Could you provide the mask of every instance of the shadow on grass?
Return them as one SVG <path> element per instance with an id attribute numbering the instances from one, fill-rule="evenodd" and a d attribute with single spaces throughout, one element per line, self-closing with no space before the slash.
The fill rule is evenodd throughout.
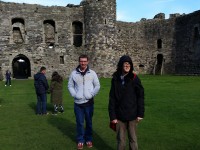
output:
<path id="1" fill-rule="evenodd" d="M 34 111 L 35 114 L 36 112 L 36 106 L 37 102 L 38 101 L 29 103 L 29 107 Z M 52 113 L 53 109 L 53 106 L 51 104 L 47 104 L 47 109 L 46 107 L 47 111 L 51 111 Z"/>
<path id="2" fill-rule="evenodd" d="M 48 119 L 50 120 L 48 120 L 50 124 L 51 124 L 55 127 L 59 129 L 63 134 L 67 136 L 75 143 L 76 143 L 76 124 L 67 119 L 62 118 L 55 116 L 50 118 Z M 94 131 L 93 130 L 93 135 L 94 143 L 93 147 L 97 150 L 115 150 L 107 144 L 103 139 L 103 137 L 101 137 Z"/>
<path id="3" fill-rule="evenodd" d="M 76 137 L 75 132 L 76 128 L 75 124 L 68 120 L 63 118 L 61 118 L 57 116 L 54 116 L 50 117 L 48 121 L 49 121 L 49 123 L 53 125 L 55 127 L 59 129 L 63 134 L 67 136 L 74 142 L 76 142 L 75 139 L 75 135 Z"/>
<path id="4" fill-rule="evenodd" d="M 4 100 L 1 98 L 0 99 L 0 104 L 2 104 Z"/>
<path id="5" fill-rule="evenodd" d="M 98 150 L 115 150 L 107 144 L 103 139 L 103 137 L 102 137 L 95 132 L 96 131 L 93 131 L 94 145 L 94 147 Z"/>

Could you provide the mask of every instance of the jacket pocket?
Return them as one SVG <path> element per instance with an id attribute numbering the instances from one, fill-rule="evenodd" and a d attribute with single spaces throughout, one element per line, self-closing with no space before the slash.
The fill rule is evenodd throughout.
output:
<path id="1" fill-rule="evenodd" d="M 84 97 L 88 100 L 92 98 L 93 96 L 91 93 L 91 89 L 88 89 L 84 91 Z"/>
<path id="2" fill-rule="evenodd" d="M 83 98 L 83 93 L 80 89 L 79 92 L 78 90 L 75 96 L 75 99 L 79 100 Z"/>

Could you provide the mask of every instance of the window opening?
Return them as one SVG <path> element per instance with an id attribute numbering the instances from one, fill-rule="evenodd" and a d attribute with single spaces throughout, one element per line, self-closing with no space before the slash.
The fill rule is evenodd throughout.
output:
<path id="1" fill-rule="evenodd" d="M 25 35 L 26 33 L 25 28 L 25 24 L 23 19 L 19 18 L 13 18 L 11 22 L 12 22 L 12 39 L 11 37 L 13 43 L 19 44 L 24 43 L 25 39 Z"/>
<path id="2" fill-rule="evenodd" d="M 64 64 L 64 56 L 60 56 L 60 64 Z"/>
<path id="3" fill-rule="evenodd" d="M 55 22 L 52 20 L 45 20 L 43 24 L 44 26 L 44 33 L 45 43 L 50 43 L 51 44 L 55 43 Z"/>
<path id="4" fill-rule="evenodd" d="M 78 47 L 82 46 L 82 42 L 83 30 L 83 26 L 82 22 L 76 21 L 75 20 L 72 24 L 73 32 L 73 45 L 77 47 Z"/>
<path id="5" fill-rule="evenodd" d="M 157 41 L 157 47 L 158 49 L 162 48 L 162 41 L 163 40 L 159 39 Z"/>

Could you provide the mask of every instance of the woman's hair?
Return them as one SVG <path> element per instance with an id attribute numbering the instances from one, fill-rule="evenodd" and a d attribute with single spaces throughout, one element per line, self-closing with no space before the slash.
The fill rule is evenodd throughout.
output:
<path id="1" fill-rule="evenodd" d="M 63 78 L 59 75 L 57 71 L 55 71 L 52 73 L 52 77 L 51 81 L 55 81 L 62 82 L 63 80 Z"/>

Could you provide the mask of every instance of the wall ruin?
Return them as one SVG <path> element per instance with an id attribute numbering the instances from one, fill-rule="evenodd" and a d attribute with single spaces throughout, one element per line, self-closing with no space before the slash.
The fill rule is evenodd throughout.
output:
<path id="1" fill-rule="evenodd" d="M 78 5 L 69 4 L 65 7 L 55 6 L 48 7 L 46 6 L 26 4 L 8 3 L 0 1 L 0 64 L 2 75 L 7 70 L 11 70 L 12 74 L 14 78 L 32 78 L 34 74 L 38 71 L 41 66 L 47 67 L 47 77 L 50 78 L 53 71 L 57 71 L 62 75 L 67 78 L 72 70 L 78 65 L 78 56 L 81 54 L 88 54 L 90 58 L 90 67 L 95 70 L 100 77 L 110 77 L 115 70 L 120 56 L 127 54 L 132 57 L 134 64 L 135 72 L 143 74 L 200 74 L 200 10 L 187 15 L 171 14 L 169 19 L 165 19 L 165 15 L 162 13 L 157 14 L 153 19 L 148 19 L 142 18 L 141 21 L 135 23 L 116 21 L 116 0 L 84 0 Z"/>

